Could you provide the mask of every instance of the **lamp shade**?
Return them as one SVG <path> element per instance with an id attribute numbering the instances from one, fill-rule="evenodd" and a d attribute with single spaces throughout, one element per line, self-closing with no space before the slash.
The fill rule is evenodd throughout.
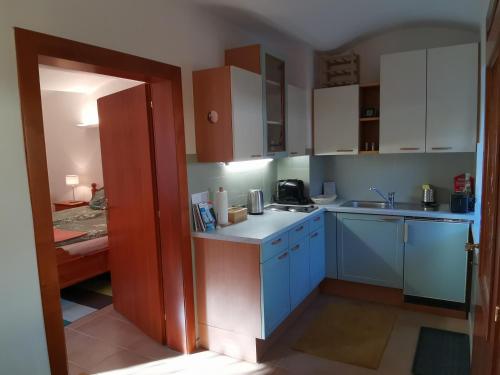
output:
<path id="1" fill-rule="evenodd" d="M 71 186 L 77 186 L 79 183 L 79 176 L 77 175 L 65 175 L 66 185 Z"/>

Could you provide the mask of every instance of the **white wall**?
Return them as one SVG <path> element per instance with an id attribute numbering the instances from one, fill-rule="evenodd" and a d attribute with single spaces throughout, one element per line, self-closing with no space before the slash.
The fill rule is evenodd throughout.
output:
<path id="1" fill-rule="evenodd" d="M 44 129 L 51 198 L 52 202 L 73 199 L 71 187 L 65 185 L 65 175 L 70 174 L 77 174 L 80 179 L 80 184 L 75 190 L 75 196 L 77 200 L 89 200 L 91 196 L 91 183 L 96 182 L 99 187 L 103 185 L 102 168 L 99 134 L 99 128 L 81 127 L 75 125 L 81 121 L 81 112 L 90 100 L 86 94 L 55 91 L 42 91 L 42 104 L 44 123 Z"/>
<path id="2" fill-rule="evenodd" d="M 374 35 L 351 43 L 338 49 L 340 51 L 353 51 L 360 55 L 360 83 L 378 82 L 380 75 L 380 56 L 383 54 L 407 51 L 452 45 L 479 42 L 479 32 L 474 30 L 445 27 L 411 27 L 407 28 L 401 28 Z"/>
<path id="3" fill-rule="evenodd" d="M 82 1 L 70 0 L 41 0 L 37 1 L 21 0 L 0 0 L 0 133 L 0 175 L 4 176 L 0 182 L 0 320 L 1 327 L 0 342 L 0 372 L 11 374 L 48 374 L 49 370 L 43 326 L 27 180 L 17 82 L 16 61 L 13 26 L 22 27 L 104 47 L 176 65 L 182 67 L 184 113 L 187 153 L 195 153 L 194 124 L 192 102 L 192 70 L 223 65 L 224 49 L 251 43 L 264 42 L 264 35 L 246 32 L 199 9 L 180 0 L 151 0 L 146 3 L 133 0 Z M 291 83 L 306 88 L 312 86 L 312 55 L 309 47 L 276 35 L 266 35 L 265 44 L 287 59 L 287 77 Z"/>

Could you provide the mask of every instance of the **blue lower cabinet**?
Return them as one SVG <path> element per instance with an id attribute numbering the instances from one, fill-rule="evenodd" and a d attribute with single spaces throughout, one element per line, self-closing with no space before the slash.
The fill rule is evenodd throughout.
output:
<path id="1" fill-rule="evenodd" d="M 315 288 L 325 277 L 326 273 L 325 241 L 325 232 L 324 227 L 320 227 L 320 228 L 313 231 L 309 235 L 309 243 L 310 265 L 310 273 L 311 289 Z"/>
<path id="2" fill-rule="evenodd" d="M 262 271 L 262 282 L 264 325 L 264 336 L 268 337 L 273 330 L 287 317 L 290 312 L 290 255 L 287 249 L 261 265 Z"/>
<path id="3" fill-rule="evenodd" d="M 306 237 L 290 246 L 290 296 L 291 308 L 292 310 L 299 305 L 310 292 L 310 277 L 309 242 Z"/>
<path id="4" fill-rule="evenodd" d="M 325 232 L 326 264 L 326 277 L 334 279 L 338 279 L 337 262 L 337 214 L 334 212 L 325 212 Z"/>
<path id="5" fill-rule="evenodd" d="M 455 222 L 420 220 L 405 220 L 406 228 L 404 270 L 404 294 L 407 295 L 463 303 L 465 303 L 467 274 L 467 254 L 463 249 L 468 239 L 469 223 L 463 222 Z"/>
<path id="6" fill-rule="evenodd" d="M 404 221 L 402 217 L 390 216 L 338 213 L 337 218 L 337 245 L 338 267 L 338 278 L 343 280 L 401 289 L 403 288 L 403 260 L 404 254 L 403 227 Z"/>

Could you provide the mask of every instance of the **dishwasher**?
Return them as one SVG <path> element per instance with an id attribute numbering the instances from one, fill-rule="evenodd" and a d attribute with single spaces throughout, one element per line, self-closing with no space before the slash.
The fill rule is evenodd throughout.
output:
<path id="1" fill-rule="evenodd" d="M 468 255 L 464 248 L 468 239 L 470 222 L 457 220 L 423 219 L 407 218 L 404 225 L 404 240 L 405 244 L 404 257 L 404 296 L 416 297 L 463 304 L 466 302 Z"/>

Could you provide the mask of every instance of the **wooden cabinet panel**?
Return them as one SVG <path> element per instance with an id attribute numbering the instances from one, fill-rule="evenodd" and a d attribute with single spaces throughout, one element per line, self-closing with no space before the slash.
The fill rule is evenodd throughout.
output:
<path id="1" fill-rule="evenodd" d="M 407 233 L 405 247 L 404 270 L 404 291 L 406 295 L 463 303 L 465 303 L 467 272 L 467 254 L 464 250 L 464 246 L 468 239 L 469 223 L 462 223 L 416 220 L 409 220 L 405 222 Z"/>
<path id="2" fill-rule="evenodd" d="M 287 316 L 290 312 L 290 260 L 289 251 L 286 250 L 261 265 L 262 269 L 262 280 L 263 306 L 264 336 L 267 337 Z"/>
<path id="3" fill-rule="evenodd" d="M 346 214 L 338 214 L 337 246 L 339 279 L 343 280 L 403 289 L 403 257 L 404 245 L 402 236 L 403 230 L 403 219 L 399 217 L 376 215 Z"/>
<path id="4" fill-rule="evenodd" d="M 351 85 L 349 86 L 326 88 L 314 90 L 314 153 L 317 155 L 328 155 L 357 154 L 359 141 L 359 85 Z"/>
<path id="5" fill-rule="evenodd" d="M 429 49 L 427 57 L 427 135 L 426 152 L 475 152 L 476 148 L 478 88 L 478 45 L 476 43 L 463 45 Z"/>
<path id="6" fill-rule="evenodd" d="M 286 97 L 287 99 L 286 107 L 287 111 L 287 129 L 288 133 L 287 138 L 288 147 L 287 147 L 289 156 L 298 156 L 306 154 L 307 117 L 307 91 L 288 84 Z"/>
<path id="7" fill-rule="evenodd" d="M 262 125 L 263 121 L 262 108 L 262 79 L 260 75 L 235 67 L 231 67 L 231 90 L 232 112 L 233 142 L 233 160 L 237 161 L 254 159 L 262 157 L 263 151 L 263 138 Z"/>
<path id="8" fill-rule="evenodd" d="M 212 327 L 216 327 L 228 331 L 259 338 L 262 334 L 261 325 L 261 289 L 260 266 L 260 249 L 259 245 L 195 238 L 196 296 L 197 300 L 198 322 Z"/>
<path id="9" fill-rule="evenodd" d="M 309 293 L 311 289 L 310 286 L 310 271 L 309 248 L 309 241 L 307 237 L 305 237 L 290 246 L 290 296 L 291 310 L 295 309 L 304 299 Z"/>
<path id="10" fill-rule="evenodd" d="M 324 227 L 323 227 L 311 232 L 309 236 L 309 240 L 310 268 L 310 280 L 312 289 L 318 286 L 321 281 L 325 278 L 326 274 L 325 265 L 326 261 L 325 256 L 325 236 Z"/>
<path id="11" fill-rule="evenodd" d="M 425 153 L 426 127 L 426 50 L 419 50 L 385 55 L 381 56 L 380 109 L 380 153 Z"/>

